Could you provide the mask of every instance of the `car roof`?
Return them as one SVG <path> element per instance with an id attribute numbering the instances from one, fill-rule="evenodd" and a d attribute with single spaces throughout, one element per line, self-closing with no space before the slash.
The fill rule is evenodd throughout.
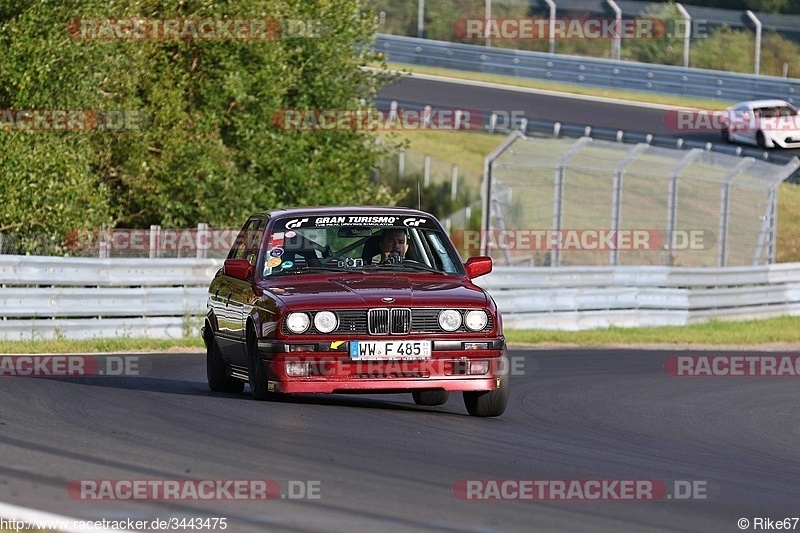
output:
<path id="1" fill-rule="evenodd" d="M 259 215 L 272 217 L 283 216 L 299 216 L 303 215 L 318 216 L 323 216 L 327 215 L 332 216 L 340 215 L 344 213 L 353 214 L 377 214 L 399 216 L 422 216 L 435 217 L 429 213 L 414 209 L 404 207 L 386 206 L 311 206 L 307 207 L 302 207 L 280 208 L 266 211 L 256 212 L 253 216 Z"/>
<path id="2" fill-rule="evenodd" d="M 792 106 L 786 101 L 778 99 L 764 99 L 760 100 L 754 100 L 741 102 L 732 107 L 740 107 L 738 106 L 746 105 L 752 108 L 771 107 Z"/>

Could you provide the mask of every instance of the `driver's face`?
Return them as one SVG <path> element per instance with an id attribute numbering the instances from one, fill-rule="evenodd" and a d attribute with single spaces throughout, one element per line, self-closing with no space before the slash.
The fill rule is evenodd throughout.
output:
<path id="1" fill-rule="evenodd" d="M 384 232 L 380 242 L 380 247 L 383 261 L 391 255 L 399 255 L 400 258 L 404 258 L 408 248 L 408 243 L 406 234 L 401 230 L 388 230 Z"/>

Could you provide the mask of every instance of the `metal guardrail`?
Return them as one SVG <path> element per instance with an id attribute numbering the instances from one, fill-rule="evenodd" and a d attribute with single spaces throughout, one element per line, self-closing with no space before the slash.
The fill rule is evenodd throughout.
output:
<path id="1" fill-rule="evenodd" d="M 491 275 L 475 281 L 490 292 L 503 313 L 504 325 L 509 328 L 524 328 L 577 330 L 611 326 L 626 327 L 681 325 L 704 322 L 713 318 L 728 320 L 752 319 L 800 313 L 800 262 L 753 267 L 704 268 L 676 267 L 624 267 L 497 268 Z"/>
<path id="2" fill-rule="evenodd" d="M 375 50 L 384 53 L 388 60 L 396 62 L 506 75 L 610 89 L 619 89 L 654 93 L 736 101 L 766 98 L 779 98 L 795 103 L 800 102 L 800 79 L 763 76 L 700 69 L 572 56 L 517 50 L 504 49 L 384 34 L 380 34 L 375 44 Z"/>
<path id="3" fill-rule="evenodd" d="M 208 284 L 223 263 L 218 259 L 107 259 L 0 255 L 0 339 L 13 340 L 34 339 L 112 337 L 178 338 L 188 335 L 198 335 L 206 304 Z"/>
<path id="4" fill-rule="evenodd" d="M 196 259 L 190 258 L 170 259 L 124 258 L 106 259 L 36 256 L 0 255 L 0 285 L 92 286 L 205 286 L 224 262 L 219 259 Z"/>
<path id="5" fill-rule="evenodd" d="M 711 318 L 732 319 L 761 318 L 786 314 L 800 314 L 800 262 L 756 267 L 708 268 L 623 266 L 619 267 L 500 268 L 476 281 L 490 292 L 502 311 L 505 327 L 573 330 L 612 326 L 682 325 L 705 321 Z M 0 255 L 0 272 L 5 272 L 0 290 L 0 339 L 14 340 L 58 338 L 125 337 L 177 338 L 187 335 L 198 335 L 206 299 L 206 288 L 221 262 L 217 260 L 187 259 L 102 260 Z M 69 272 L 69 279 L 53 276 L 53 272 Z M 186 274 L 182 277 L 163 275 L 169 270 Z M 8 276 L 11 265 L 20 275 Z M 106 286 L 98 286 L 101 275 L 105 276 Z M 127 268 L 132 274 L 131 278 L 123 275 Z"/>

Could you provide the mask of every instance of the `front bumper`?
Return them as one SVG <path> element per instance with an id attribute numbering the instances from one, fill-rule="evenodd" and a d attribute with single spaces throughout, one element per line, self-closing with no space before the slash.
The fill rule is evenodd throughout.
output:
<path id="1" fill-rule="evenodd" d="M 772 143 L 772 145 L 778 147 L 786 149 L 800 148 L 800 131 L 766 131 L 765 135 Z"/>
<path id="2" fill-rule="evenodd" d="M 291 344 L 286 344 L 263 341 L 259 343 L 259 352 L 268 377 L 268 391 L 285 393 L 329 393 L 367 391 L 374 392 L 407 392 L 419 390 L 470 391 L 489 391 L 500 387 L 500 379 L 506 379 L 508 362 L 503 357 L 505 345 L 503 338 L 486 340 L 489 349 L 475 350 L 464 350 L 463 345 L 473 341 L 433 341 L 432 357 L 424 359 L 384 359 L 356 360 L 350 358 L 347 349 L 331 351 L 289 351 Z"/>

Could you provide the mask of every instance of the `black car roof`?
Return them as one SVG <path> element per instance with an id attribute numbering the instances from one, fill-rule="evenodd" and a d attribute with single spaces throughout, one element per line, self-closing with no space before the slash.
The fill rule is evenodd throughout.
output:
<path id="1" fill-rule="evenodd" d="M 256 213 L 252 216 L 259 215 L 272 217 L 283 216 L 294 216 L 309 215 L 313 216 L 338 215 L 343 213 L 362 214 L 380 214 L 393 215 L 426 216 L 436 218 L 429 213 L 414 209 L 404 207 L 384 206 L 314 206 L 310 207 L 303 207 L 281 208 Z"/>

